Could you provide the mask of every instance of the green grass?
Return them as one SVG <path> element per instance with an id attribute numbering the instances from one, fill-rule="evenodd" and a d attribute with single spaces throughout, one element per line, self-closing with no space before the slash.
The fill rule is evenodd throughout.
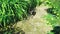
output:
<path id="1" fill-rule="evenodd" d="M 18 21 L 21 21 L 21 20 L 27 19 L 28 16 L 29 16 L 30 13 L 28 12 L 34 9 L 37 5 L 40 5 L 41 3 L 40 0 L 0 0 L 0 34 L 15 34 L 15 30 L 17 32 L 16 34 L 20 33 L 20 34 L 26 34 L 23 32 L 23 30 L 18 29 L 17 31 L 15 28 L 12 28 L 11 24 L 12 25 L 18 22 Z M 10 26 L 10 28 L 8 26 Z M 18 30 L 20 30 L 19 32 Z M 21 32 L 22 31 L 22 32 Z"/>
<path id="2" fill-rule="evenodd" d="M 48 15 L 45 17 L 48 22 L 48 24 L 52 25 L 53 29 L 55 26 L 60 26 L 60 0 L 46 0 L 45 3 L 47 5 L 52 7 L 50 8 L 48 8 L 47 11 Z M 51 32 L 50 34 L 52 34 Z"/>
<path id="3" fill-rule="evenodd" d="M 6 26 L 10 24 L 10 23 L 14 24 L 13 23 L 27 18 L 28 15 L 30 10 L 33 10 L 36 6 L 40 4 L 40 0 L 0 0 L 0 26 L 3 27 L 1 26 Z"/>
<path id="4" fill-rule="evenodd" d="M 50 8 L 48 8 L 47 11 L 48 15 L 46 16 L 46 20 L 50 22 L 48 23 L 52 23 L 50 24 L 53 25 L 55 23 L 54 27 L 56 24 L 60 24 L 60 20 L 59 22 L 60 18 L 60 0 L 52 0 L 54 1 L 50 0 L 46 0 L 45 3 L 47 5 L 52 7 Z"/>
<path id="5" fill-rule="evenodd" d="M 14 28 L 10 26 L 8 27 L 0 28 L 0 34 L 25 34 L 25 33 L 21 28 L 17 27 L 18 28 Z"/>

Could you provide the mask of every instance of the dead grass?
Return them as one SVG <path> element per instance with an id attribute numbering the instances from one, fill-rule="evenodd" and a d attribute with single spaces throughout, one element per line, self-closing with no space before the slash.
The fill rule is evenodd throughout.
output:
<path id="1" fill-rule="evenodd" d="M 24 29 L 25 33 L 26 34 L 47 34 L 47 31 L 51 30 L 53 28 L 51 26 L 46 24 L 47 21 L 42 17 L 48 14 L 47 13 L 45 9 L 49 8 L 47 7 L 49 6 L 45 6 L 42 4 L 41 6 L 37 6 L 35 12 L 36 10 L 36 15 L 35 16 L 31 16 L 29 19 L 18 22 L 16 26 L 22 28 L 23 31 Z"/>

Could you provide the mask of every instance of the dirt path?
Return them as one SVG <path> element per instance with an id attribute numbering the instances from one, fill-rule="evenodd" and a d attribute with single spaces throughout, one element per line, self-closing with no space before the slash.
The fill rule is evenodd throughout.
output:
<path id="1" fill-rule="evenodd" d="M 51 30 L 53 28 L 51 26 L 46 24 L 47 21 L 42 17 L 48 14 L 47 13 L 45 9 L 49 8 L 48 7 L 43 5 L 43 4 L 40 6 L 36 7 L 36 11 L 35 9 L 36 13 L 36 15 L 32 17 L 31 17 L 27 20 L 21 21 L 17 23 L 17 27 L 23 28 L 21 29 L 25 31 L 25 34 L 47 34 L 47 31 Z"/>

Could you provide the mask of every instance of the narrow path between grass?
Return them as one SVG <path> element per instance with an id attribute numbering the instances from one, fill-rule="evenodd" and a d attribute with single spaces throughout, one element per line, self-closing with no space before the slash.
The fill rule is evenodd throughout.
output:
<path id="1" fill-rule="evenodd" d="M 46 24 L 47 21 L 42 17 L 46 15 L 47 15 L 46 8 L 47 10 L 48 6 L 44 6 L 43 3 L 41 6 L 37 6 L 35 12 L 36 10 L 36 15 L 35 16 L 31 16 L 29 19 L 22 21 L 18 22 L 16 26 L 22 28 L 23 31 L 24 29 L 25 34 L 47 34 L 48 31 L 52 29 L 52 27 L 51 26 Z"/>

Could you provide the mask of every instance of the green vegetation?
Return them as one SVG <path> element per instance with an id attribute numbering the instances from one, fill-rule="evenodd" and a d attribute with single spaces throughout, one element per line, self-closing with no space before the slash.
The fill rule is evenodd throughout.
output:
<path id="1" fill-rule="evenodd" d="M 37 3 L 40 4 L 40 0 L 0 0 L 0 25 L 1 27 L 9 25 L 12 23 L 25 19 L 26 19 L 29 13 L 29 11 L 34 9 L 37 5 Z"/>
<path id="2" fill-rule="evenodd" d="M 45 17 L 48 22 L 48 24 L 52 25 L 53 29 L 54 29 L 54 27 L 58 28 L 55 30 L 54 31 L 54 34 L 60 34 L 55 32 L 60 32 L 59 30 L 60 28 L 55 27 L 57 26 L 60 26 L 60 0 L 47 0 L 45 1 L 46 5 L 51 6 L 51 8 L 48 8 L 47 11 L 48 15 Z M 51 31 L 49 34 L 53 34 Z"/>
<path id="3" fill-rule="evenodd" d="M 56 24 L 60 24 L 59 22 L 60 22 L 59 20 L 60 20 L 60 7 L 59 6 L 60 6 L 60 0 L 57 0 L 57 1 L 55 0 L 52 1 L 52 0 L 46 0 L 45 2 L 46 2 L 46 5 L 51 6 L 51 8 L 47 9 L 47 12 L 49 13 L 48 16 L 45 17 L 50 17 L 45 19 L 49 19 L 48 21 L 49 21 L 49 23 L 51 23 L 53 25 L 55 23 L 54 27 Z M 50 19 L 49 18 L 50 18 Z"/>
<path id="4" fill-rule="evenodd" d="M 60 34 L 60 26 L 56 26 L 52 29 L 54 30 L 52 30 L 48 33 L 46 34 Z"/>
<path id="5" fill-rule="evenodd" d="M 22 20 L 27 19 L 27 18 L 30 14 L 30 10 L 31 12 L 34 8 L 42 3 L 41 0 L 0 0 L 0 30 L 1 34 L 2 34 L 6 33 L 4 34 L 10 34 L 15 33 L 16 29 L 15 28 L 11 28 L 12 27 L 11 25 L 15 24 L 17 22 Z M 58 25 L 60 25 L 60 0 L 52 0 L 54 1 L 50 0 L 45 0 L 44 3 L 46 5 L 51 6 L 51 8 L 48 8 L 47 11 L 48 15 L 46 16 L 45 17 L 47 21 L 48 26 L 49 25 L 52 25 L 53 28 L 57 26 Z M 54 32 L 50 32 L 47 34 L 55 34 L 55 30 L 54 28 Z M 9 27 L 6 26 L 11 26 L 9 29 Z M 21 31 L 22 30 L 18 31 L 21 32 Z M 22 32 L 21 34 L 23 34 Z M 59 27 L 59 29 L 60 29 L 60 28 Z M 13 30 L 12 31 L 12 29 L 13 29 Z M 14 31 L 14 32 L 13 33 L 13 31 Z M 3 33 L 3 32 L 4 32 L 5 33 Z M 25 33 L 24 32 L 24 34 L 25 34 Z"/>
<path id="6" fill-rule="evenodd" d="M 17 21 L 21 21 L 21 20 L 27 19 L 27 18 L 30 13 L 28 12 L 34 9 L 36 6 L 41 4 L 40 0 L 0 0 L 0 34 L 18 34 L 18 33 L 14 33 L 16 30 L 15 28 L 11 28 L 12 26 L 11 25 L 15 24 Z M 25 33 L 20 33 L 20 34 L 25 34 Z M 10 28 L 8 26 L 11 26 Z M 21 31 L 18 31 L 21 32 Z M 19 29 L 20 30 L 20 29 Z"/>
<path id="7" fill-rule="evenodd" d="M 25 33 L 22 29 L 18 27 L 16 28 L 10 26 L 8 27 L 0 28 L 0 34 L 25 34 Z"/>

